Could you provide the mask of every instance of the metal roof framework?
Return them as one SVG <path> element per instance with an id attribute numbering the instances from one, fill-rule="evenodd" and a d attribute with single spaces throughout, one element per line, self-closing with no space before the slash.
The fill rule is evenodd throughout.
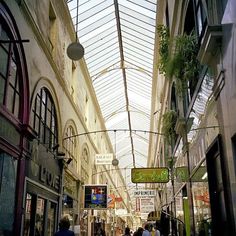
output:
<path id="1" fill-rule="evenodd" d="M 157 0 L 66 0 L 80 43 L 85 47 L 85 53 L 84 57 L 90 76 L 105 122 L 106 129 L 109 130 L 127 129 L 127 132 L 117 132 L 114 140 L 114 135 L 109 133 L 110 138 L 116 150 L 116 157 L 119 161 L 119 166 L 126 182 L 127 186 L 132 185 L 130 175 L 130 169 L 136 167 L 146 167 L 147 163 L 150 133 L 148 132 L 137 132 L 137 130 L 144 131 L 150 131 L 152 96 L 152 92 L 153 72 L 156 67 L 154 64 L 154 53 L 156 29 L 157 5 Z"/>

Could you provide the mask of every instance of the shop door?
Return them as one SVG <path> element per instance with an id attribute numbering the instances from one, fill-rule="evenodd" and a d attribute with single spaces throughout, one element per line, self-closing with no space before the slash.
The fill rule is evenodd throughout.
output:
<path id="1" fill-rule="evenodd" d="M 222 170 L 222 157 L 220 153 L 219 143 L 217 141 L 208 152 L 206 158 L 207 156 L 207 167 L 208 175 L 209 191 L 211 208 L 212 218 L 212 232 L 214 236 L 221 235 L 227 235 L 225 231 L 227 227 L 227 220 L 225 202 L 224 187 L 223 183 Z"/>
<path id="2" fill-rule="evenodd" d="M 56 226 L 56 214 L 57 204 L 54 202 L 48 199 L 35 195 L 36 194 L 27 193 L 26 196 L 25 212 L 24 225 L 23 232 L 23 236 L 53 236 L 55 232 Z"/>

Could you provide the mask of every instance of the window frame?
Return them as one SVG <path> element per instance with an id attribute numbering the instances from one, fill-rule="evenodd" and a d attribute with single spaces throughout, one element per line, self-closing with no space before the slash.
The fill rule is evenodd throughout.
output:
<path id="1" fill-rule="evenodd" d="M 46 87 L 42 87 L 38 93 L 37 94 L 35 98 L 32 110 L 33 119 L 32 120 L 32 125 L 33 129 L 37 132 L 40 143 L 44 145 L 50 150 L 58 143 L 58 128 L 57 121 L 56 108 L 51 95 L 49 91 Z"/>

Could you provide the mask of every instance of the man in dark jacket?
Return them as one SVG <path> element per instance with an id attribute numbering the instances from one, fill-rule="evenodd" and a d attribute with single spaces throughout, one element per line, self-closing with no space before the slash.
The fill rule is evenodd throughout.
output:
<path id="1" fill-rule="evenodd" d="M 74 232 L 70 230 L 69 231 L 70 223 L 70 222 L 68 218 L 67 217 L 63 217 L 60 221 L 59 226 L 59 231 L 54 234 L 54 236 L 75 236 Z"/>

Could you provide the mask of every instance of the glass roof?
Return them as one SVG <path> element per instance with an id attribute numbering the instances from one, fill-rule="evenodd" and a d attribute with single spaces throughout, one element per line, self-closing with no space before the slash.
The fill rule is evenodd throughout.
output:
<path id="1" fill-rule="evenodd" d="M 149 139 L 149 132 L 144 132 L 150 130 L 150 122 L 152 91 L 152 81 L 154 54 L 156 14 L 157 4 L 157 0 L 67 0 L 68 7 L 80 42 L 83 46 L 85 50 L 84 58 L 89 71 L 91 80 L 104 118 L 107 130 L 117 130 L 115 137 L 113 132 L 109 132 L 110 137 L 112 142 L 115 146 L 116 156 L 119 161 L 119 167 L 124 170 L 123 175 L 128 185 L 131 183 L 130 172 L 129 170 L 134 167 L 146 167 L 147 163 Z"/>

